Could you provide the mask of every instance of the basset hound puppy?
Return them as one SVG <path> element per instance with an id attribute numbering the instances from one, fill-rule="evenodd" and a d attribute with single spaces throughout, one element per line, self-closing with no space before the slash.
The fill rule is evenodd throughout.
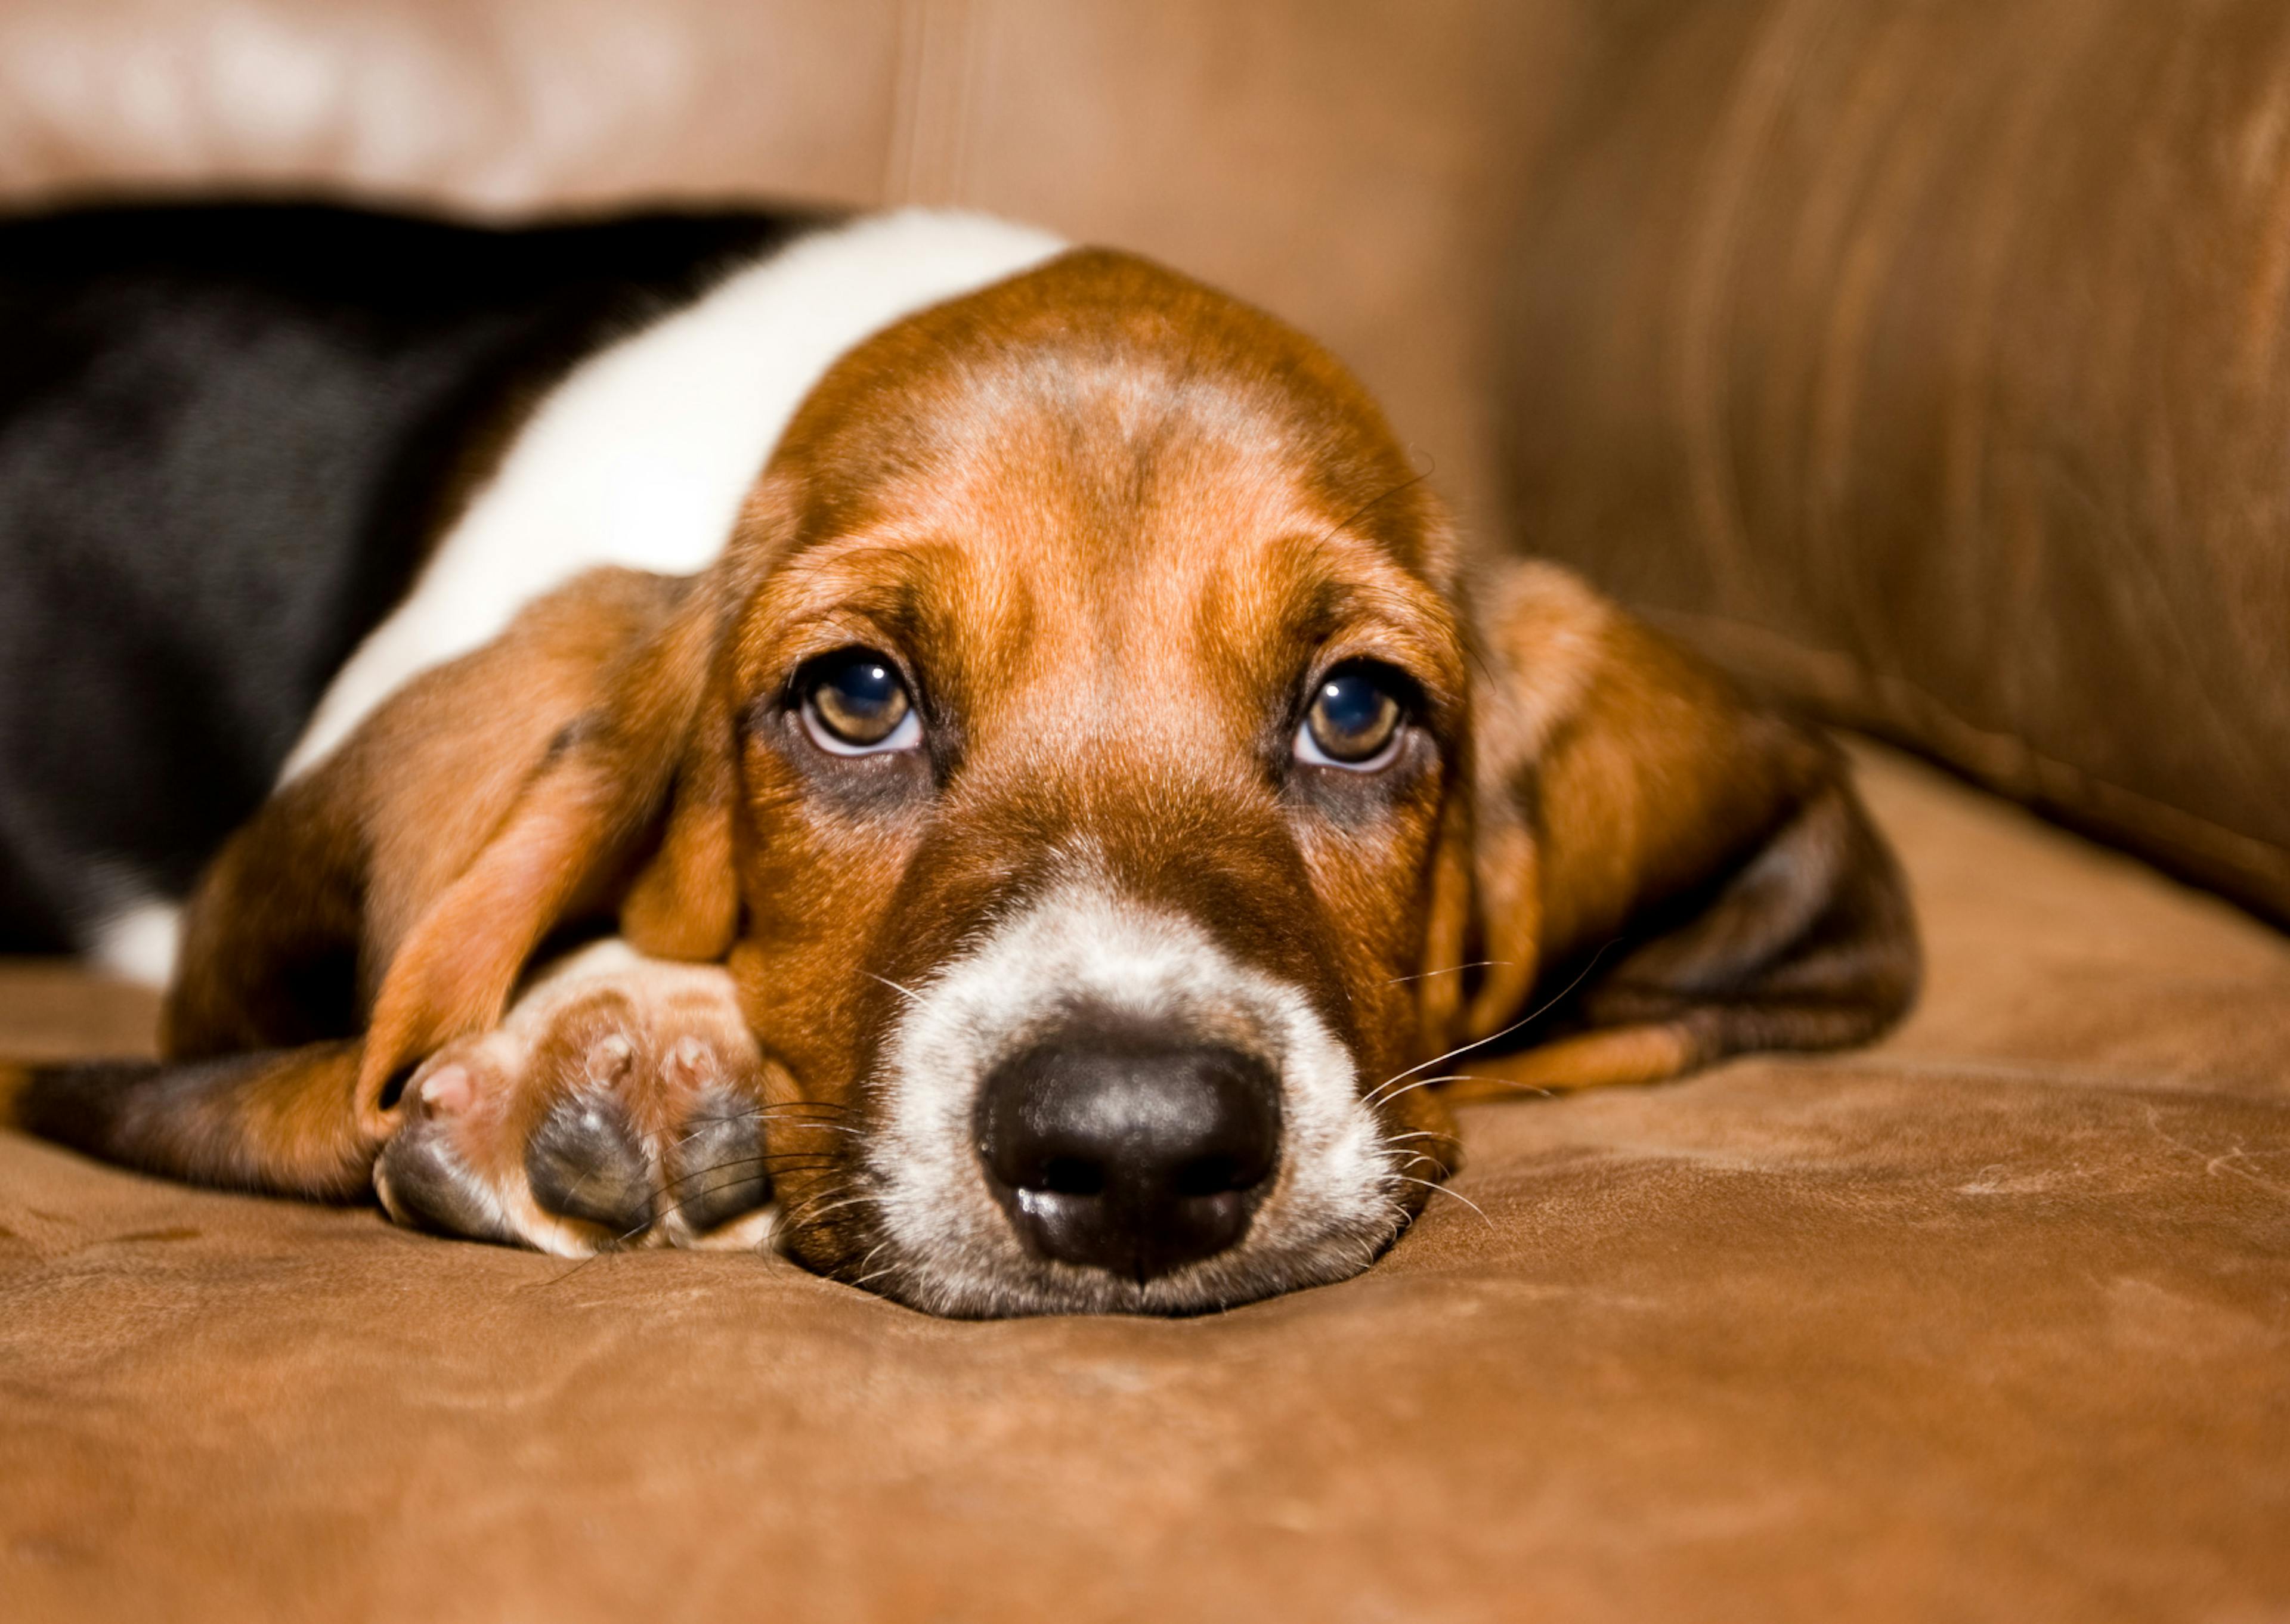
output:
<path id="1" fill-rule="evenodd" d="M 436 394 L 492 380 L 448 438 L 392 428 L 391 466 L 430 470 L 417 558 L 303 560 L 390 582 L 402 598 L 332 671 L 270 795 L 207 864 L 184 913 L 159 1061 L 33 1073 L 15 1107 L 32 1128 L 119 1162 L 207 1183 L 382 1204 L 399 1222 L 572 1256 L 630 1244 L 774 1246 L 812 1269 L 941 1315 L 1205 1310 L 1356 1274 L 1380 1256 L 1458 1163 L 1454 1097 L 1655 1081 L 1744 1050 L 1846 1045 L 1878 1034 L 1912 999 L 1919 959 L 1902 876 L 1828 740 L 1764 708 L 1558 569 L 1465 548 L 1374 404 L 1331 355 L 1270 316 L 1157 265 L 972 216 L 914 213 L 690 238 L 682 275 L 613 273 L 652 288 L 548 374 L 470 362 Z M 114 896 L 89 939 L 156 959 L 174 933 L 162 898 Z M 202 315 L 287 354 L 267 386 L 293 400 L 292 343 L 242 306 Z M 254 624 L 244 648 L 193 654 L 275 676 Z M 325 636 L 284 628 L 294 658 L 324 664 Z M 175 454 L 238 454 L 191 432 Z M 310 478 L 273 447 L 269 477 Z"/>

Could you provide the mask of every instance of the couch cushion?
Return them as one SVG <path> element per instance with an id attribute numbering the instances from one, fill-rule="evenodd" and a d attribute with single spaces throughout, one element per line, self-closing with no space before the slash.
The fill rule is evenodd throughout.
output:
<path id="1" fill-rule="evenodd" d="M 1193 1321 L 935 1322 L 765 1259 L 651 1253 L 568 1263 L 396 1232 L 377 1215 L 180 1189 L 0 1134 L 0 1585 L 11 1618 L 667 1616 L 1368 1619 L 2274 1617 L 2290 1595 L 2290 943 L 2238 913 L 1891 756 L 1871 755 L 1863 780 L 1910 867 L 1932 948 L 1931 994 L 1908 1026 L 1879 1049 L 1838 1057 L 1743 1060 L 1677 1085 L 1470 1109 L 1469 1171 L 1383 1263 L 1358 1281 Z M 148 1038 L 148 1002 L 80 987 L 76 1031 L 46 971 L 18 966 L 0 986 L 0 1052 Z"/>
<path id="2" fill-rule="evenodd" d="M 1914 744 L 2006 791 L 2290 922 L 2290 260 L 2282 251 L 2290 175 L 2290 12 L 2274 0 L 2228 0 L 2191 12 L 2144 0 L 1946 0 L 1907 6 L 1830 0 L 1704 1 L 1597 10 L 1594 43 L 1520 235 L 1504 388 L 1518 526 L 1526 546 L 1567 559 L 1738 671 L 1844 721 Z"/>

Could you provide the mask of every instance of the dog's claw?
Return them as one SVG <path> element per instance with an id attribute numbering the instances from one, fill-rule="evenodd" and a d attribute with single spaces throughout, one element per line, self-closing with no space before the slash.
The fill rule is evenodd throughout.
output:
<path id="1" fill-rule="evenodd" d="M 608 1087 L 620 1082 L 627 1076 L 634 1062 L 634 1047 L 626 1036 L 614 1033 L 599 1037 L 589 1045 L 584 1060 L 585 1074 L 589 1082 L 600 1087 Z"/>
<path id="2" fill-rule="evenodd" d="M 467 1067 L 449 1064 L 425 1076 L 415 1093 L 419 1111 L 424 1117 L 457 1114 L 467 1109 L 475 1099 L 475 1083 Z"/>
<path id="3" fill-rule="evenodd" d="M 697 1089 L 713 1081 L 717 1074 L 715 1057 L 709 1045 L 698 1037 L 688 1036 L 678 1040 L 669 1051 L 669 1063 L 678 1080 Z"/>

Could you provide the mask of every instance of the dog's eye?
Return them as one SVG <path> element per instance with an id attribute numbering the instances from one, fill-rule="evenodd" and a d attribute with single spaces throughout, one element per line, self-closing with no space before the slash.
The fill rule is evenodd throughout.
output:
<path id="1" fill-rule="evenodd" d="M 1387 765 L 1397 752 L 1405 709 L 1397 691 L 1400 681 L 1395 673 L 1372 665 L 1341 666 L 1322 679 L 1294 740 L 1295 756 L 1309 764 L 1369 772 Z"/>
<path id="2" fill-rule="evenodd" d="M 803 719 L 811 739 L 825 750 L 840 755 L 860 755 L 912 748 L 920 741 L 921 724 L 901 675 L 888 659 L 872 650 L 843 651 L 813 662 L 800 678 Z"/>

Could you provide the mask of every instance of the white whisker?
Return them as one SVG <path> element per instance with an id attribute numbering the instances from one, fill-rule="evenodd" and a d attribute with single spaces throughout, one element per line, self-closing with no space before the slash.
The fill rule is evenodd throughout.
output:
<path id="1" fill-rule="evenodd" d="M 1533 1011 L 1494 1033 L 1466 1043 L 1391 1076 L 1364 1097 L 1370 1106 L 1384 1103 L 1383 1089 L 1469 1051 L 1497 1041 L 1542 1016 L 1577 988 L 1612 943 L 1602 944 L 1567 986 Z"/>
<path id="2" fill-rule="evenodd" d="M 816 1224 L 829 1215 L 849 1207 L 873 1201 L 875 1197 L 866 1191 L 846 1196 L 823 1207 L 806 1208 L 800 1218 L 789 1220 L 790 1228 L 799 1224 Z"/>
<path id="3" fill-rule="evenodd" d="M 1492 1220 L 1475 1202 L 1442 1184 L 1395 1173 L 1390 1176 L 1402 1181 L 1421 1186 L 1436 1193 L 1448 1196 L 1469 1208 L 1492 1229 L 1495 1228 Z"/>
<path id="4" fill-rule="evenodd" d="M 1483 968 L 1512 966 L 1510 961 L 1476 961 L 1428 972 L 1389 978 L 1382 985 L 1390 986 Z"/>

